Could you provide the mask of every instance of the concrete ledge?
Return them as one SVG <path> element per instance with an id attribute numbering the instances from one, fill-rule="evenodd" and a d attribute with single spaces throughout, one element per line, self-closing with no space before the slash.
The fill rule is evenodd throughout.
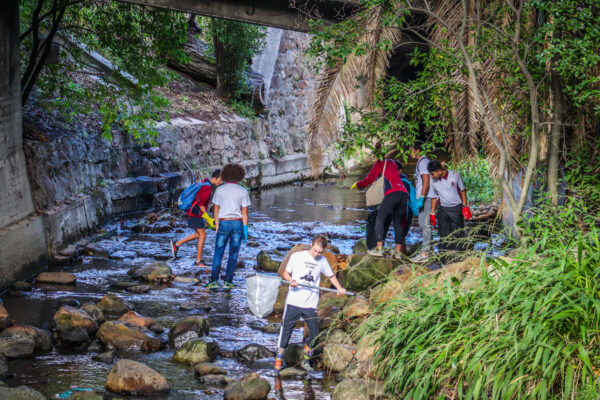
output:
<path id="1" fill-rule="evenodd" d="M 48 261 L 47 254 L 47 247 L 42 216 L 34 216 L 22 220 L 0 229 L 0 268 L 2 272 L 0 275 L 0 290 L 6 289 L 15 281 L 25 279 L 37 272 L 46 265 Z"/>

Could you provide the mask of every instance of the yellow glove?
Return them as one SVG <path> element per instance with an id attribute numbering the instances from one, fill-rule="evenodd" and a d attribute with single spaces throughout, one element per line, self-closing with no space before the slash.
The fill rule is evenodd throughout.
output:
<path id="1" fill-rule="evenodd" d="M 202 217 L 207 223 L 208 228 L 212 228 L 213 229 L 215 228 L 214 219 L 209 216 L 205 211 L 202 215 Z"/>
<path id="2" fill-rule="evenodd" d="M 358 188 L 357 187 L 357 183 L 355 182 L 350 188 L 350 190 Z"/>

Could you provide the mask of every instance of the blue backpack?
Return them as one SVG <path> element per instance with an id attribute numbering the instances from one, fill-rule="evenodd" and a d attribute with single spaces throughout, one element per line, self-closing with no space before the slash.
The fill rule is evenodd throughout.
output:
<path id="1" fill-rule="evenodd" d="M 210 181 L 203 181 L 205 182 L 194 183 L 184 190 L 179 197 L 178 202 L 178 208 L 185 211 L 190 209 L 193 205 L 196 195 L 201 188 L 203 186 L 207 185 L 211 185 Z"/>
<path id="2" fill-rule="evenodd" d="M 419 210 L 417 207 L 417 195 L 415 187 L 408 180 L 404 178 L 402 178 L 402 180 L 405 186 L 408 190 L 408 201 L 407 208 L 408 208 L 412 211 L 413 215 L 417 215 L 419 214 Z"/>

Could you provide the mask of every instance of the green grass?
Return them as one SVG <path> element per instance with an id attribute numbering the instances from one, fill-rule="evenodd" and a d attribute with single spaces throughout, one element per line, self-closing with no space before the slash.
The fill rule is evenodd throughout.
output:
<path id="1" fill-rule="evenodd" d="M 449 168 L 453 170 L 457 170 L 461 175 L 467 189 L 467 196 L 469 201 L 488 203 L 493 201 L 498 198 L 498 191 L 493 179 L 491 177 L 489 171 L 489 163 L 484 159 L 480 157 L 470 160 L 464 160 L 460 162 L 450 164 Z"/>
<path id="2" fill-rule="evenodd" d="M 597 376 L 600 368 L 600 219 L 574 196 L 565 207 L 558 209 L 550 207 L 540 209 L 535 218 L 525 221 L 524 235 L 531 247 L 519 250 L 512 260 L 492 259 L 492 273 L 482 268 L 482 276 L 476 285 L 463 286 L 456 280 L 444 282 L 443 290 L 434 292 L 426 290 L 416 281 L 406 296 L 396 298 L 383 305 L 361 327 L 361 334 L 374 333 L 379 344 L 375 360 L 388 388 L 397 398 L 416 399 L 555 399 L 562 398 L 585 399 L 597 398 L 600 388 Z"/>

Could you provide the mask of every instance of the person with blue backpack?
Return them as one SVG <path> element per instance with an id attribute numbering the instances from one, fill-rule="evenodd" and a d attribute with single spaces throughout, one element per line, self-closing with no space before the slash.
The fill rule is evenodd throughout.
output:
<path id="1" fill-rule="evenodd" d="M 177 259 L 178 252 L 181 245 L 197 239 L 197 249 L 195 266 L 207 266 L 202 257 L 206 234 L 205 228 L 215 228 L 214 219 L 208 215 L 208 207 L 212 190 L 212 186 L 219 186 L 222 182 L 220 169 L 217 169 L 212 172 L 211 178 L 207 178 L 186 188 L 179 198 L 178 205 L 180 209 L 187 211 L 188 219 L 188 227 L 194 229 L 194 233 L 176 242 L 170 242 L 173 259 Z"/>

